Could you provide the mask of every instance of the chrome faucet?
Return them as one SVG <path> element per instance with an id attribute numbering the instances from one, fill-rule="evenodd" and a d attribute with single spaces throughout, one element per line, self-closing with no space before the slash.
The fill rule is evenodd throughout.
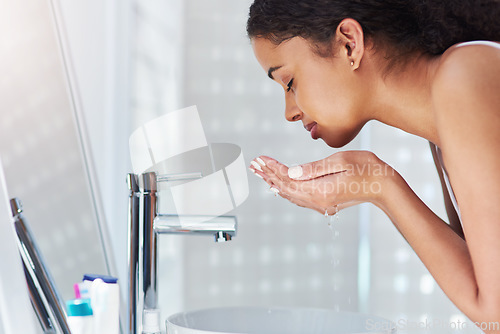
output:
<path id="1" fill-rule="evenodd" d="M 24 216 L 21 201 L 14 197 L 10 202 L 12 213 L 14 220 L 14 225 L 18 240 L 18 245 L 22 260 L 31 301 L 36 314 L 40 323 L 43 333 L 50 334 L 60 333 L 65 334 L 72 334 L 68 324 L 63 300 L 56 287 L 53 279 L 38 247 L 34 237 Z"/>
<path id="2" fill-rule="evenodd" d="M 157 183 L 182 180 L 198 179 L 202 177 L 201 173 L 196 173 L 165 175 L 158 175 L 153 172 L 141 174 L 142 175 L 128 174 L 127 180 L 130 191 L 129 200 L 129 224 L 128 247 L 129 275 L 128 298 L 128 334 L 140 334 L 142 326 L 140 322 L 143 310 L 153 310 L 158 308 L 157 295 L 157 251 L 159 234 L 203 234 L 215 236 L 215 242 L 229 241 L 236 233 L 237 225 L 236 216 L 220 216 L 209 221 L 213 216 L 182 216 L 182 220 L 179 220 L 179 216 L 170 214 L 159 214 L 157 208 Z M 142 288 L 138 287 L 142 284 Z"/>

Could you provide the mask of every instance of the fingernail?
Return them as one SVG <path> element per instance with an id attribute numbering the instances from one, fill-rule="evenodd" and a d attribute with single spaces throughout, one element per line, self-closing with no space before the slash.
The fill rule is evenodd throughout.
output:
<path id="1" fill-rule="evenodd" d="M 270 189 L 273 193 L 274 191 L 274 193 L 276 197 L 279 192 L 280 192 L 278 188 L 272 187 Z"/>
<path id="2" fill-rule="evenodd" d="M 257 173 L 254 169 L 250 168 L 249 167 L 250 172 L 251 170 L 253 174 L 262 179 L 264 178 L 259 174 L 257 174 Z"/>
<path id="3" fill-rule="evenodd" d="M 255 159 L 258 160 L 256 161 L 262 165 L 262 166 L 266 166 L 265 162 L 259 157 Z"/>
<path id="4" fill-rule="evenodd" d="M 294 179 L 301 177 L 303 174 L 303 170 L 301 166 L 293 166 L 295 167 L 290 167 L 288 170 L 288 174 L 289 178 Z"/>
<path id="5" fill-rule="evenodd" d="M 251 161 L 251 165 L 256 169 L 262 172 L 263 171 L 260 165 L 255 161 Z"/>

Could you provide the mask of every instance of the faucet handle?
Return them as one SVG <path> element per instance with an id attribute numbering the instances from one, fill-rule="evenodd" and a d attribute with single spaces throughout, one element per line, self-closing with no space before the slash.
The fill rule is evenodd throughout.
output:
<path id="1" fill-rule="evenodd" d="M 194 172 L 190 173 L 184 173 L 157 175 L 156 180 L 158 182 L 167 182 L 171 181 L 188 180 L 199 179 L 203 177 L 202 173 L 200 172 Z"/>
<path id="2" fill-rule="evenodd" d="M 11 200 L 10 198 L 10 203 L 12 214 L 15 218 L 15 216 L 22 213 L 23 211 L 22 205 L 21 201 L 17 198 L 12 198 Z"/>
<path id="3" fill-rule="evenodd" d="M 138 178 L 136 174 L 130 173 L 127 176 L 127 182 L 129 189 L 133 193 L 138 193 L 139 191 L 139 187 Z"/>
<path id="4" fill-rule="evenodd" d="M 142 176 L 143 186 L 144 192 L 156 192 L 157 188 L 157 174 L 154 172 L 143 173 Z"/>

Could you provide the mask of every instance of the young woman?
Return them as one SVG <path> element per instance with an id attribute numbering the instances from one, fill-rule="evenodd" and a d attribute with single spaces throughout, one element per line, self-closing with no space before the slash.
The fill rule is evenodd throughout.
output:
<path id="1" fill-rule="evenodd" d="M 350 142 L 368 121 L 376 120 L 429 140 L 442 182 L 450 223 L 444 222 L 419 199 L 400 175 L 371 152 L 363 151 L 345 151 L 334 154 L 322 160 L 290 168 L 269 157 L 261 156 L 252 162 L 251 169 L 268 183 L 279 195 L 300 206 L 307 207 L 326 215 L 334 214 L 343 208 L 362 202 L 370 202 L 382 209 L 413 248 L 448 297 L 473 321 L 479 323 L 500 322 L 500 44 L 493 41 L 500 41 L 500 4 L 499 0 L 451 1 L 421 0 L 255 0 L 250 9 L 247 29 L 256 57 L 268 76 L 282 86 L 285 92 L 286 107 L 285 116 L 288 121 L 301 122 L 314 139 L 320 138 L 330 147 L 341 147 Z M 500 332 L 499 328 L 485 328 L 487 333 Z"/>

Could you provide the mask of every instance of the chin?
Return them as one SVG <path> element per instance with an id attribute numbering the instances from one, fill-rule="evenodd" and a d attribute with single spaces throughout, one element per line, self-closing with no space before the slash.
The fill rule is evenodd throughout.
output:
<path id="1" fill-rule="evenodd" d="M 336 148 L 341 148 L 346 145 L 350 143 L 357 135 L 360 131 L 362 127 L 359 127 L 359 129 L 357 129 L 349 131 L 331 131 L 336 134 L 335 135 L 325 136 L 326 137 L 321 137 L 326 144 L 331 147 Z"/>
<path id="2" fill-rule="evenodd" d="M 330 147 L 335 148 L 341 148 L 348 144 L 348 143 L 353 140 L 342 141 L 335 140 L 337 141 L 335 141 L 323 139 L 326 144 Z"/>

